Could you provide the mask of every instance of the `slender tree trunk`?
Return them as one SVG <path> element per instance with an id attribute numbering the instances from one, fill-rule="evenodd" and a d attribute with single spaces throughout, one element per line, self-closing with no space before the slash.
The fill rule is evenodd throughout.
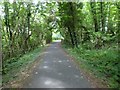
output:
<path id="1" fill-rule="evenodd" d="M 96 7 L 95 2 L 91 2 L 90 4 L 91 8 L 91 10 L 93 17 L 94 24 L 95 32 L 98 32 L 98 23 L 97 19 L 95 5 Z"/>
<path id="2" fill-rule="evenodd" d="M 100 31 L 105 32 L 104 21 L 104 12 L 103 8 L 104 10 L 103 4 L 105 3 L 101 2 L 100 3 L 101 15 L 101 28 L 102 30 Z"/>
<path id="3" fill-rule="evenodd" d="M 74 49 L 75 43 L 74 45 L 74 40 L 72 34 L 70 27 L 68 25 L 68 30 L 70 37 L 72 46 Z"/>
<path id="4" fill-rule="evenodd" d="M 76 9 L 73 3 L 71 2 L 69 2 L 70 7 L 70 11 L 72 18 L 71 22 L 71 26 L 70 26 L 72 30 L 73 38 L 73 40 L 75 47 L 79 48 L 78 47 L 78 42 L 76 34 L 76 22 L 78 21 L 75 21 L 77 17 L 75 14 L 76 14 Z"/>

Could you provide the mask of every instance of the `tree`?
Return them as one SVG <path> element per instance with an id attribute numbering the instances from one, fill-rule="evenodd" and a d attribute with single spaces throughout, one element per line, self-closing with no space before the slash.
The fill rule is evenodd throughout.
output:
<path id="1" fill-rule="evenodd" d="M 61 18 L 61 27 L 64 27 L 66 30 L 66 34 L 69 33 L 69 35 L 71 42 L 70 40 L 72 47 L 78 47 L 78 41 L 76 32 L 76 28 L 77 18 L 76 13 L 77 15 L 76 3 L 68 2 L 70 3 L 59 3 L 59 12 L 61 15 L 60 14 Z M 67 39 L 67 38 L 68 37 L 64 38 Z M 68 39 L 67 41 L 69 41 Z"/>

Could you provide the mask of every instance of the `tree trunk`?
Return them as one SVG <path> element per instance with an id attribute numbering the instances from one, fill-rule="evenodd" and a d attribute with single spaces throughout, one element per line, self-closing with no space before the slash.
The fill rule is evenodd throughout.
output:
<path id="1" fill-rule="evenodd" d="M 95 5 L 96 7 L 95 2 L 91 2 L 90 4 L 91 8 L 91 10 L 93 17 L 94 24 L 95 32 L 98 32 L 98 23 L 97 19 Z"/>
<path id="2" fill-rule="evenodd" d="M 68 27 L 68 31 L 70 36 L 71 42 L 73 49 L 75 46 L 74 41 L 71 30 L 69 26 Z"/>

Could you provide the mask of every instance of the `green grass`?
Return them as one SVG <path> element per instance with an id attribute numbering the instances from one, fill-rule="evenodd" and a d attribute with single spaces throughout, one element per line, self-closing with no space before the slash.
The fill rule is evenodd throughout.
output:
<path id="1" fill-rule="evenodd" d="M 75 48 L 76 49 L 68 48 L 64 46 L 64 47 L 68 52 L 69 53 L 74 57 L 81 63 L 82 67 L 83 67 L 89 70 L 93 73 L 99 78 L 103 80 L 107 81 L 108 85 L 113 88 L 120 87 L 120 60 L 119 60 L 120 58 L 118 54 L 118 48 L 114 47 L 105 48 L 105 47 L 101 49 L 97 50 L 99 49 L 95 50 L 97 49 L 87 49 L 83 46 L 79 46 L 79 49 Z"/>
<path id="2" fill-rule="evenodd" d="M 27 53 L 21 57 L 15 58 L 10 59 L 5 61 L 3 64 L 3 68 L 4 72 L 2 76 L 2 83 L 4 84 L 10 81 L 15 79 L 17 77 L 16 74 L 19 73 L 20 70 L 24 68 L 28 65 L 29 65 L 36 60 L 36 58 L 40 55 L 40 51 L 44 48 L 40 46 L 40 47 L 37 48 L 32 51 Z"/>

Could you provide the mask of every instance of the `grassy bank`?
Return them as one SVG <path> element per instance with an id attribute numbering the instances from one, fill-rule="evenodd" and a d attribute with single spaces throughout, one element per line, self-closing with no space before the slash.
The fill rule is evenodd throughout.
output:
<path id="1" fill-rule="evenodd" d="M 3 64 L 4 74 L 3 72 L 2 80 L 3 84 L 5 84 L 13 80 L 17 79 L 17 77 L 19 74 L 21 69 L 23 69 L 27 66 L 31 64 L 31 63 L 35 61 L 40 54 L 40 53 L 44 47 L 39 46 L 39 47 L 30 52 L 29 52 L 24 55 L 20 57 L 13 58 L 5 61 Z"/>
<path id="2" fill-rule="evenodd" d="M 80 48 L 71 49 L 73 48 L 68 48 L 68 47 L 64 45 L 65 46 L 63 46 L 68 53 L 74 57 L 75 57 L 77 61 L 81 63 L 81 67 L 86 69 L 93 73 L 96 76 L 100 79 L 107 82 L 108 86 L 108 87 L 117 88 L 115 87 L 120 87 L 120 62 L 119 58 L 120 60 L 118 53 L 118 47 L 105 47 L 101 49 L 93 49 L 89 50 L 91 49 L 85 49 L 87 48 L 82 45 L 78 47 Z"/>

